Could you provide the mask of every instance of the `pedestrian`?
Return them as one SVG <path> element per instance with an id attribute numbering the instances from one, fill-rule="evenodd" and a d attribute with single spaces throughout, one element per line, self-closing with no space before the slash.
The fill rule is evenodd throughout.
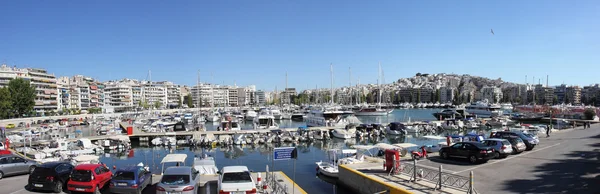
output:
<path id="1" fill-rule="evenodd" d="M 547 126 L 546 135 L 547 133 L 547 138 L 551 136 L 548 134 L 550 134 L 550 130 L 551 130 L 549 126 Z"/>
<path id="2" fill-rule="evenodd" d="M 585 121 L 583 124 L 583 129 L 586 129 L 587 125 L 587 123 Z"/>

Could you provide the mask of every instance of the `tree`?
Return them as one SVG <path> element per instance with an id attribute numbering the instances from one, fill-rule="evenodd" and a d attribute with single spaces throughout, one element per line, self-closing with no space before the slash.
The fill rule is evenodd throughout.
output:
<path id="1" fill-rule="evenodd" d="M 592 120 L 593 118 L 596 114 L 595 110 L 593 108 L 589 108 L 584 111 L 584 115 L 586 120 Z"/>
<path id="2" fill-rule="evenodd" d="M 155 101 L 154 106 L 156 109 L 160 108 L 162 105 L 163 104 L 159 101 Z"/>
<path id="3" fill-rule="evenodd" d="M 193 101 L 192 96 L 188 94 L 188 95 L 185 96 L 184 99 L 185 102 L 189 108 L 195 107 L 193 103 Z"/>
<path id="4" fill-rule="evenodd" d="M 8 88 L 6 87 L 2 88 L 0 88 L 0 118 L 3 119 L 7 119 L 11 117 L 13 108 L 12 103 L 11 94 Z"/>
<path id="5" fill-rule="evenodd" d="M 9 90 L 13 108 L 15 113 L 17 117 L 22 117 L 23 115 L 32 111 L 35 104 L 36 91 L 34 87 L 30 85 L 30 82 L 21 78 L 17 78 L 12 80 L 8 83 L 8 90 Z"/>

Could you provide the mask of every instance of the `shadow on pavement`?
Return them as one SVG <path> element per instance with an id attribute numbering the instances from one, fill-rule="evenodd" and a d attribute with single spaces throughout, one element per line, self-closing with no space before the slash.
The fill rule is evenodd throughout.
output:
<path id="1" fill-rule="evenodd" d="M 430 161 L 445 164 L 449 164 L 463 166 L 471 166 L 481 164 L 481 162 L 475 164 L 471 164 L 468 160 L 469 159 L 458 158 L 454 158 L 444 159 L 439 156 L 433 156 L 428 158 Z M 417 164 L 418 166 L 418 161 Z M 492 161 L 491 159 L 490 161 Z"/>
<path id="2" fill-rule="evenodd" d="M 564 155 L 571 158 L 558 160 L 542 166 L 537 167 L 532 171 L 537 174 L 535 180 L 518 179 L 516 176 L 514 180 L 505 181 L 503 190 L 519 193 L 600 193 L 600 143 L 590 145 L 589 151 L 576 151 Z M 600 135 L 592 137 L 595 138 L 600 138 Z"/>

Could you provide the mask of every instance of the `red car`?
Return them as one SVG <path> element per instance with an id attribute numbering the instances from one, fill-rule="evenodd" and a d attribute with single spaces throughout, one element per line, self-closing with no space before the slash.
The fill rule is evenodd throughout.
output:
<path id="1" fill-rule="evenodd" d="M 84 192 L 92 192 L 96 194 L 100 194 L 100 190 L 106 186 L 110 181 L 112 177 L 112 172 L 105 166 L 101 164 L 82 164 L 77 166 L 76 166 L 72 173 L 69 181 L 67 187 L 69 191 Z"/>

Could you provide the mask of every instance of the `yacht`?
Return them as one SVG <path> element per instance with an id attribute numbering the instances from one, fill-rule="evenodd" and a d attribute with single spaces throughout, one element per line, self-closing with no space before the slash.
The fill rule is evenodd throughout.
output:
<path id="1" fill-rule="evenodd" d="M 236 118 L 229 116 L 225 116 L 221 121 L 221 123 L 217 130 L 228 131 L 238 131 L 242 130 L 240 125 Z"/>
<path id="2" fill-rule="evenodd" d="M 375 107 L 364 107 L 357 110 L 354 112 L 356 116 L 385 116 L 387 115 L 393 111 L 393 109 L 389 110 L 384 109 Z"/>
<path id="3" fill-rule="evenodd" d="M 352 111 L 342 111 L 336 108 L 326 107 L 317 107 L 312 109 L 311 109 L 305 119 L 307 126 L 312 127 L 336 127 L 343 128 L 350 124 L 362 124 L 356 117 Z"/>
<path id="4" fill-rule="evenodd" d="M 274 119 L 279 120 L 283 119 L 282 118 L 282 113 L 279 109 L 273 108 L 275 109 L 270 109 L 271 114 L 273 115 Z"/>
<path id="5" fill-rule="evenodd" d="M 478 115 L 491 117 L 492 116 L 498 115 L 502 115 L 503 111 L 501 110 L 501 106 L 487 103 L 487 100 L 483 100 L 485 101 L 480 101 L 467 105 L 465 108 L 467 112 Z"/>
<path id="6" fill-rule="evenodd" d="M 275 122 L 275 118 L 268 110 L 264 109 L 260 111 L 260 113 L 254 119 L 254 128 L 257 129 L 279 129 L 279 127 L 277 123 Z"/>
<path id="7" fill-rule="evenodd" d="M 302 112 L 298 111 L 296 111 L 292 113 L 291 116 L 291 120 L 298 121 L 302 121 L 304 120 L 304 116 L 305 116 Z"/>
<path id="8" fill-rule="evenodd" d="M 218 169 L 216 166 L 215 161 L 213 157 L 209 157 L 209 156 L 205 154 L 201 157 L 195 157 L 194 160 L 194 168 L 202 175 L 217 175 Z"/>
<path id="9" fill-rule="evenodd" d="M 514 106 L 513 108 L 512 104 L 508 103 L 504 103 L 506 104 L 501 104 L 501 109 L 504 110 L 513 110 Z"/>
<path id="10" fill-rule="evenodd" d="M 251 110 L 248 110 L 245 114 L 245 120 L 248 121 L 253 121 L 257 116 L 258 115 L 256 111 L 255 113 L 255 111 L 250 109 Z"/>
<path id="11" fill-rule="evenodd" d="M 218 122 L 220 120 L 221 114 L 217 111 L 212 112 L 211 114 L 207 115 L 206 120 L 206 121 L 211 122 Z"/>

